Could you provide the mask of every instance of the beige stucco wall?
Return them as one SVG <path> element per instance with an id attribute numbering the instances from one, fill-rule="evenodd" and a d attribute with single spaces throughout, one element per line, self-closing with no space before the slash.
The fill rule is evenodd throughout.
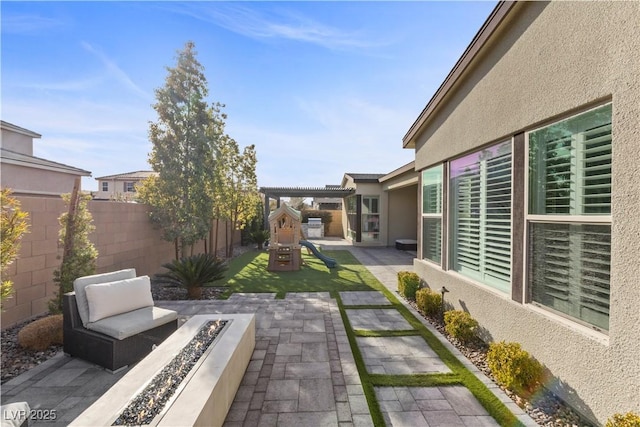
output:
<path id="1" fill-rule="evenodd" d="M 32 156 L 33 154 L 33 138 L 27 135 L 3 128 L 1 131 L 0 146 L 5 149 L 24 154 Z"/>
<path id="2" fill-rule="evenodd" d="M 387 223 L 388 231 L 387 246 L 394 246 L 397 239 L 417 239 L 418 219 L 418 207 L 417 202 L 418 194 L 417 185 L 410 186 L 392 190 L 388 192 L 388 216 L 385 221 Z"/>
<path id="3" fill-rule="evenodd" d="M 58 170 L 46 169 L 10 164 L 3 162 L 2 165 L 1 178 L 3 187 L 11 188 L 14 194 L 19 195 L 37 194 L 38 195 L 49 195 L 58 197 L 64 193 L 69 193 L 73 190 L 74 182 L 78 175 L 62 172 Z"/>
<path id="4" fill-rule="evenodd" d="M 53 271 L 59 268 L 61 251 L 58 247 L 59 215 L 67 210 L 61 198 L 39 197 L 17 197 L 23 210 L 29 213 L 29 232 L 23 237 L 19 257 L 10 267 L 6 278 L 14 282 L 15 295 L 4 302 L 0 323 L 3 328 L 47 311 L 47 304 L 57 290 L 53 281 Z M 139 275 L 152 275 L 161 271 L 161 265 L 175 258 L 174 245 L 161 239 L 160 231 L 152 227 L 148 217 L 148 207 L 142 204 L 92 201 L 87 206 L 93 217 L 93 223 L 96 228 L 90 238 L 98 250 L 97 273 L 133 267 Z M 222 248 L 225 241 L 224 224 L 222 224 L 219 236 L 218 248 Z M 196 248 L 196 252 L 204 252 L 204 246 L 199 243 Z M 235 245 L 240 243 L 239 232 L 236 232 Z"/>
<path id="5" fill-rule="evenodd" d="M 465 308 L 490 332 L 494 340 L 518 341 L 546 365 L 558 379 L 550 386 L 562 392 L 564 397 L 586 414 L 603 422 L 615 412 L 640 411 L 640 264 L 638 257 L 640 250 L 640 90 L 640 3 L 636 2 L 531 2 L 518 5 L 479 60 L 428 123 L 416 146 L 416 169 L 420 170 L 488 143 L 502 140 L 516 133 L 529 130 L 550 119 L 608 100 L 613 103 L 613 171 L 610 328 L 608 337 L 534 307 L 517 303 L 484 287 L 424 261 L 415 261 L 416 270 L 433 287 L 448 287 L 447 300 L 459 308 Z"/>

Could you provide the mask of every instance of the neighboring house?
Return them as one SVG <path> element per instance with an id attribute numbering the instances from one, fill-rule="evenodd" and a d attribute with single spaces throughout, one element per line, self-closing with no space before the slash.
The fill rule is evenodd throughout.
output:
<path id="1" fill-rule="evenodd" d="M 33 156 L 33 138 L 41 138 L 40 134 L 4 121 L 0 121 L 1 134 L 0 145 L 0 158 L 2 187 L 10 188 L 15 195 L 29 195 L 54 196 L 58 197 L 62 194 L 72 192 L 76 177 L 91 176 L 91 172 L 81 169 Z"/>
<path id="2" fill-rule="evenodd" d="M 555 381 L 546 385 L 584 415 L 601 423 L 616 412 L 640 411 L 640 235 L 640 2 L 518 2 L 498 4 L 456 65 L 404 137 L 403 146 L 415 150 L 415 169 L 421 173 L 419 252 L 413 267 L 431 288 L 447 287 L 446 302 L 471 313 L 494 341 L 517 341 L 552 372 Z"/>
<path id="3" fill-rule="evenodd" d="M 94 194 L 94 200 L 109 200 L 130 201 L 135 199 L 137 193 L 136 188 L 137 184 L 150 176 L 154 176 L 158 174 L 153 171 L 138 171 L 95 178 L 98 182 L 98 190 Z"/>
<path id="4" fill-rule="evenodd" d="M 351 173 L 345 173 L 342 182 L 342 187 L 355 189 L 355 193 L 344 198 L 343 221 L 344 235 L 354 246 L 394 246 L 399 239 L 413 241 L 417 239 L 417 230 L 418 218 L 417 214 L 418 176 L 414 169 L 414 161 L 387 174 Z"/>

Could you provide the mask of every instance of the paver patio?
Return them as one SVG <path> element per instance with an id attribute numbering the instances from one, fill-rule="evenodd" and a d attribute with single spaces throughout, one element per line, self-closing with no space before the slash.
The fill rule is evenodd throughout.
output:
<path id="1" fill-rule="evenodd" d="M 275 299 L 275 294 L 234 294 L 227 300 L 203 301 L 164 301 L 156 305 L 177 310 L 182 321 L 195 314 L 256 313 L 256 346 L 249 365 L 225 422 L 225 426 L 372 426 L 373 422 L 337 302 L 327 293 L 288 293 L 284 299 Z M 60 354 L 38 367 L 2 385 L 2 402 L 28 401 L 32 409 L 57 409 L 58 419 L 49 423 L 34 421 L 29 425 L 66 426 L 121 377 L 126 371 L 113 375 L 92 364 Z M 377 387 L 375 392 L 388 426 L 490 426 L 497 425 L 465 387 Z M 450 371 L 418 335 L 397 337 L 357 337 L 358 346 L 364 356 L 367 368 L 393 374 Z M 410 269 L 411 255 L 392 249 L 375 250 L 375 255 L 361 248 L 353 248 L 354 254 L 390 289 L 395 289 L 397 270 Z M 349 310 L 348 315 L 354 329 L 399 328 L 409 329 L 392 310 L 376 308 Z M 388 299 L 379 291 L 340 292 L 343 305 L 389 305 Z M 512 402 L 512 406 L 506 403 L 527 426 L 536 424 Z M 503 402 L 509 398 L 492 388 Z M 353 249 L 341 245 L 339 249 Z M 388 265 L 381 264 L 382 257 Z"/>

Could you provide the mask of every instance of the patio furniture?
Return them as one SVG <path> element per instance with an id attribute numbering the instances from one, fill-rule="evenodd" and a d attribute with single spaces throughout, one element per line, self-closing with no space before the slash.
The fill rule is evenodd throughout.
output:
<path id="1" fill-rule="evenodd" d="M 1 417 L 1 422 L 0 420 L 1 427 L 28 427 L 31 410 L 27 402 L 15 402 L 5 404 L 0 407 Z"/>
<path id="2" fill-rule="evenodd" d="M 113 373 L 144 358 L 154 347 L 162 342 L 177 329 L 177 312 L 153 306 L 149 276 L 136 277 L 135 268 L 108 273 L 82 277 L 74 280 L 74 291 L 63 295 L 63 305 L 64 353 L 101 365 Z"/>

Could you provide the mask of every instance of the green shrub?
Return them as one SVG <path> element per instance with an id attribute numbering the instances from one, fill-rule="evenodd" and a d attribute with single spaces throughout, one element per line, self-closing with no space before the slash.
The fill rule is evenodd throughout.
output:
<path id="1" fill-rule="evenodd" d="M 440 293 L 434 291 L 428 288 L 420 288 L 416 293 L 416 302 L 419 310 L 423 312 L 426 316 L 436 316 L 440 313 L 442 301 L 442 297 Z"/>
<path id="2" fill-rule="evenodd" d="M 444 313 L 445 330 L 453 337 L 463 342 L 467 342 L 474 338 L 476 330 L 478 326 L 478 322 L 472 318 L 470 314 L 466 312 L 457 310 L 452 310 Z"/>
<path id="3" fill-rule="evenodd" d="M 605 427 L 640 427 L 640 416 L 631 412 L 625 414 L 615 413 L 612 417 L 608 419 Z"/>
<path id="4" fill-rule="evenodd" d="M 517 393 L 526 395 L 534 392 L 537 386 L 542 382 L 544 370 L 543 366 L 526 351 L 522 349 L 519 343 L 507 343 L 503 341 L 498 343 L 491 343 L 487 355 L 487 363 L 498 383 L 511 390 Z"/>
<path id="5" fill-rule="evenodd" d="M 43 351 L 54 345 L 63 345 L 63 314 L 49 316 L 33 321 L 21 329 L 18 334 L 18 342 L 20 346 L 26 349 L 36 351 Z"/>
<path id="6" fill-rule="evenodd" d="M 416 273 L 407 271 L 399 271 L 398 274 L 398 292 L 407 299 L 413 301 L 416 297 L 416 293 L 419 288 L 420 284 L 420 278 Z"/>

